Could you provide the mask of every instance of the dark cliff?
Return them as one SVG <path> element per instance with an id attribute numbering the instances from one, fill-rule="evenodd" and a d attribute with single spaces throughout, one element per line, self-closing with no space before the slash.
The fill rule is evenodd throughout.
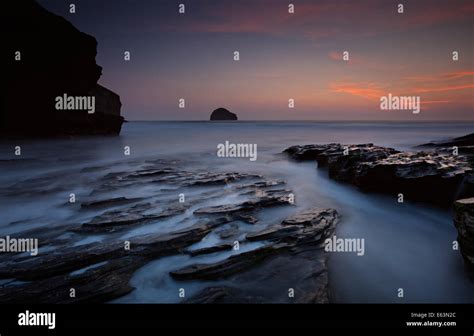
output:
<path id="1" fill-rule="evenodd" d="M 119 134 L 124 119 L 120 114 L 121 101 L 119 96 L 97 84 L 103 69 L 96 64 L 97 42 L 95 38 L 78 30 L 65 19 L 48 11 L 32 0 L 20 0 L 12 3 L 0 14 L 4 33 L 2 59 L 3 70 L 1 78 L 2 84 L 1 97 L 0 134 L 5 135 L 46 136 L 80 134 Z M 57 110 L 55 106 L 55 98 L 65 94 L 72 96 L 95 96 L 96 112 L 91 114 L 84 110 Z"/>

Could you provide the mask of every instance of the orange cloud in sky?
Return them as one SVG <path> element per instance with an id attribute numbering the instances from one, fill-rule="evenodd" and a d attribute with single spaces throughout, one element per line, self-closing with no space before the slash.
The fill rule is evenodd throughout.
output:
<path id="1" fill-rule="evenodd" d="M 282 2 L 280 6 L 270 6 L 265 2 L 256 2 L 250 5 L 236 3 L 232 6 L 223 5 L 215 7 L 209 11 L 208 16 L 202 19 L 192 21 L 186 25 L 174 26 L 176 25 L 168 25 L 166 29 L 180 31 L 214 33 L 254 33 L 281 36 L 289 35 L 300 36 L 313 40 L 322 38 L 332 36 L 338 33 L 338 29 L 333 27 L 316 27 L 312 24 L 326 11 L 334 10 L 333 5 L 326 3 L 318 3 L 296 4 L 296 9 L 294 13 L 288 13 L 288 3 Z M 344 7 L 339 9 L 343 9 L 350 5 Z M 355 7 L 353 4 L 349 7 Z"/>
<path id="2" fill-rule="evenodd" d="M 436 92 L 451 91 L 457 91 L 466 89 L 470 89 L 474 88 L 474 84 L 468 84 L 466 85 L 449 86 L 445 86 L 426 88 L 418 88 L 412 89 L 413 92 L 420 93 Z"/>
<path id="3" fill-rule="evenodd" d="M 402 18 L 402 23 L 404 27 L 413 26 L 425 26 L 444 23 L 469 18 L 472 16 L 473 8 L 472 3 L 450 1 L 434 3 L 426 3 L 424 6 L 420 0 L 420 2 L 423 6 L 423 10 L 419 11 L 407 12 Z"/>
<path id="4" fill-rule="evenodd" d="M 474 72 L 472 71 L 458 71 L 460 72 L 455 72 L 447 74 L 448 77 L 452 79 L 465 77 L 470 76 L 474 76 Z"/>
<path id="5" fill-rule="evenodd" d="M 454 72 L 437 75 L 429 75 L 413 76 L 405 77 L 404 79 L 413 81 L 430 82 L 442 81 L 451 80 L 457 79 L 465 77 L 474 76 L 474 72 L 472 71 L 457 71 L 459 72 Z"/>
<path id="6" fill-rule="evenodd" d="M 329 54 L 329 58 L 336 61 L 341 61 L 342 59 L 342 53 L 334 51 L 331 51 Z"/>
<path id="7" fill-rule="evenodd" d="M 420 102 L 422 105 L 425 104 L 431 105 L 432 104 L 442 104 L 451 103 L 451 101 L 447 100 L 433 100 L 429 101 L 425 100 L 421 100 Z"/>
<path id="8" fill-rule="evenodd" d="M 386 94 L 386 90 L 376 84 L 372 83 L 350 83 L 342 84 L 338 83 L 334 83 L 330 85 L 331 91 L 337 93 L 345 93 L 373 100 L 378 100 L 382 96 Z"/>
<path id="9" fill-rule="evenodd" d="M 338 93 L 344 93 L 368 99 L 378 99 L 390 92 L 394 95 L 410 95 L 424 93 L 437 93 L 454 91 L 455 92 L 461 92 L 465 90 L 470 90 L 474 89 L 474 85 L 472 81 L 473 71 L 459 71 L 445 74 L 431 75 L 428 76 L 424 75 L 405 77 L 398 81 L 394 81 L 390 86 L 381 84 L 376 82 L 364 82 L 332 83 L 330 86 L 330 91 Z M 425 101 L 425 104 L 444 103 L 449 101 L 445 99 L 432 99 Z M 420 85 L 422 83 L 428 83 L 428 86 Z"/>

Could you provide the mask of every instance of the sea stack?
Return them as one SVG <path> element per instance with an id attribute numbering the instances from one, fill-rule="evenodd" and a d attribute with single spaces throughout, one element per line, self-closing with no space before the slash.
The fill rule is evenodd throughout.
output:
<path id="1" fill-rule="evenodd" d="M 210 119 L 211 121 L 228 120 L 238 120 L 237 115 L 224 108 L 218 108 L 211 113 Z"/>
<path id="2" fill-rule="evenodd" d="M 95 38 L 78 30 L 67 20 L 48 11 L 33 0 L 14 1 L 2 11 L 1 20 L 8 29 L 1 43 L 5 50 L 2 57 L 6 65 L 0 80 L 3 88 L 0 94 L 0 134 L 4 136 L 50 136 L 96 134 L 119 134 L 124 119 L 120 114 L 121 102 L 119 96 L 110 90 L 98 84 L 103 68 L 96 63 L 97 43 Z M 89 106 L 88 111 L 83 105 L 71 104 L 64 108 L 58 108 L 57 98 L 67 96 L 76 101 L 92 101 L 94 106 Z"/>

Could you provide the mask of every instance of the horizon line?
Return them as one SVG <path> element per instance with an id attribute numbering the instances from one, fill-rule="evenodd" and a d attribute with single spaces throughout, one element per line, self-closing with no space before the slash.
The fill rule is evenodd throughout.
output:
<path id="1" fill-rule="evenodd" d="M 219 120 L 197 119 L 182 120 L 164 119 L 133 119 L 131 120 L 127 119 L 126 122 L 207 122 L 211 123 L 227 122 L 231 123 L 248 122 L 334 122 L 393 122 L 416 123 L 444 123 L 448 122 L 453 123 L 474 123 L 474 119 L 472 120 L 436 120 L 438 119 L 430 120 L 386 120 L 382 119 L 364 120 L 356 120 L 352 119 L 342 120 L 335 120 L 323 119 L 319 120 L 315 119 L 268 119 L 258 119 L 252 120 L 248 119 L 242 120 Z"/>

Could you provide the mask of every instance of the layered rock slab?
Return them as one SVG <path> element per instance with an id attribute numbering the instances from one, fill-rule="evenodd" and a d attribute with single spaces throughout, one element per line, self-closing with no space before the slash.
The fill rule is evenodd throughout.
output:
<path id="1" fill-rule="evenodd" d="M 335 144 L 326 144 L 324 145 L 315 145 L 293 146 L 283 151 L 297 161 L 310 160 L 317 161 L 319 167 L 327 167 L 330 177 L 336 180 L 351 183 L 366 191 L 374 191 L 397 195 L 401 193 L 408 199 L 423 201 L 449 207 L 458 195 L 461 189 L 468 189 L 467 185 L 473 170 L 465 156 L 455 155 L 442 151 L 400 152 L 391 148 L 376 146 L 372 144 L 347 145 Z"/>
<path id="2" fill-rule="evenodd" d="M 474 278 L 474 198 L 465 199 L 457 200 L 454 204 L 454 224 L 458 232 L 458 240 L 461 253 L 465 261 L 466 267 L 470 275 Z"/>
<path id="3" fill-rule="evenodd" d="M 177 280 L 202 280 L 215 281 L 224 279 L 228 282 L 239 283 L 241 287 L 217 286 L 207 288 L 186 301 L 193 303 L 214 303 L 277 302 L 289 302 L 286 295 L 290 287 L 297 292 L 291 302 L 317 302 L 322 303 L 329 302 L 330 298 L 326 263 L 328 255 L 322 249 L 325 238 L 332 236 L 334 229 L 339 217 L 335 209 L 326 209 L 314 208 L 296 214 L 277 224 L 246 236 L 246 240 L 264 242 L 265 246 L 232 256 L 224 260 L 208 264 L 193 264 L 171 272 L 170 275 Z M 273 288 L 266 288 L 249 284 L 272 278 L 279 278 Z"/>

